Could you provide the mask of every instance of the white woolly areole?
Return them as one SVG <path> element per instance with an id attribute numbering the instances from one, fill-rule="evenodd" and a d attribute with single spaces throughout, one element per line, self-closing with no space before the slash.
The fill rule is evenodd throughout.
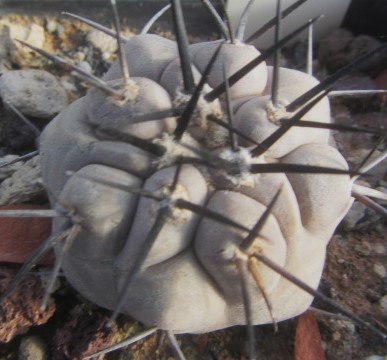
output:
<path id="1" fill-rule="evenodd" d="M 125 106 L 128 102 L 135 100 L 137 97 L 139 92 L 139 88 L 136 82 L 132 80 L 129 80 L 129 82 L 125 84 L 123 80 L 124 79 L 119 79 L 112 87 L 117 90 L 121 91 L 124 98 L 119 98 L 114 96 L 110 96 L 109 98 L 109 102 L 113 105 L 118 106 L 116 107 L 121 107 Z"/>
<path id="2" fill-rule="evenodd" d="M 254 187 L 254 176 L 250 172 L 251 164 L 255 163 L 260 160 L 252 157 L 250 151 L 244 148 L 240 148 L 236 151 L 231 150 L 230 148 L 225 148 L 219 155 L 221 158 L 238 165 L 239 173 L 235 175 L 232 175 L 224 171 L 224 176 L 235 185 L 238 187 L 243 186 L 250 187 Z"/>
<path id="3" fill-rule="evenodd" d="M 203 143 L 210 148 L 221 146 L 224 142 L 228 132 L 223 128 L 207 120 L 207 116 L 211 115 L 222 120 L 223 114 L 219 100 L 217 99 L 211 102 L 206 101 L 201 93 L 199 98 L 188 127 L 188 130 L 194 138 Z M 191 94 L 185 94 L 182 89 L 182 87 L 176 88 L 175 97 L 173 103 L 177 108 L 186 106 L 191 97 Z M 205 83 L 202 93 L 207 93 L 211 91 L 211 88 Z"/>
<path id="4" fill-rule="evenodd" d="M 187 189 L 181 184 L 177 184 L 173 192 L 171 193 L 170 186 L 165 185 L 158 190 L 159 194 L 163 196 L 164 200 L 154 204 L 157 205 L 151 210 L 158 211 L 163 208 L 169 208 L 170 212 L 167 221 L 169 223 L 175 224 L 180 224 L 188 220 L 191 216 L 191 212 L 186 209 L 182 209 L 175 206 L 175 201 L 178 199 L 183 199 L 189 201 L 190 199 Z"/>
<path id="5" fill-rule="evenodd" d="M 292 114 L 291 112 L 287 112 L 285 106 L 288 105 L 283 102 L 279 102 L 276 107 L 271 100 L 266 105 L 267 119 L 269 120 L 276 125 L 280 125 L 280 120 L 289 118 L 293 115 Z"/>
<path id="6" fill-rule="evenodd" d="M 176 142 L 173 135 L 167 133 L 163 133 L 160 138 L 157 138 L 152 141 L 154 143 L 162 146 L 166 149 L 165 154 L 161 157 L 155 160 L 155 165 L 156 163 L 158 169 L 173 165 L 175 164 L 177 158 L 181 156 L 198 157 L 195 153 L 185 147 L 181 146 L 180 142 Z M 196 142 L 188 133 L 184 133 L 181 141 L 188 145 L 197 146 Z"/>

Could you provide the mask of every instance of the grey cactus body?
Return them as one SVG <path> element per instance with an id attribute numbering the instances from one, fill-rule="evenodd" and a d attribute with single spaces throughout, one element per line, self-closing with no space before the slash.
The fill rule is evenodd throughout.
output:
<path id="1" fill-rule="evenodd" d="M 170 117 L 133 123 L 135 116 L 184 105 L 189 97 L 185 95 L 176 43 L 159 36 L 146 34 L 133 37 L 124 47 L 132 83 L 132 98 L 121 104 L 98 89 L 91 89 L 86 96 L 73 103 L 50 123 L 42 134 L 40 144 L 44 182 L 62 202 L 74 210 L 81 219 L 81 230 L 70 249 L 64 256 L 63 268 L 66 276 L 78 291 L 93 302 L 114 310 L 124 286 L 128 270 L 132 265 L 163 204 L 110 185 L 109 182 L 161 194 L 168 191 L 176 172 L 176 159 L 183 154 L 200 157 L 175 141 L 171 136 L 180 118 Z M 345 170 L 348 166 L 338 151 L 328 144 L 328 130 L 293 127 L 261 156 L 253 157 L 249 152 L 255 145 L 240 136 L 236 151 L 231 150 L 226 130 L 206 120 L 210 113 L 220 119 L 225 118 L 224 98 L 209 103 L 202 97 L 199 101 L 195 114 L 181 142 L 207 151 L 229 161 L 239 163 L 240 174 L 229 174 L 224 169 L 192 164 L 183 164 L 173 197 L 184 199 L 217 212 L 251 229 L 281 187 L 281 192 L 268 220 L 254 242 L 254 249 L 275 262 L 313 288 L 317 288 L 324 264 L 326 247 L 334 230 L 351 205 L 351 183 L 348 175 L 288 173 L 250 173 L 251 164 L 268 163 L 315 165 Z M 170 214 L 145 260 L 130 286 L 130 291 L 121 312 L 129 314 L 146 325 L 181 333 L 185 332 L 198 333 L 246 323 L 239 276 L 233 260 L 237 249 L 247 232 L 174 206 L 172 197 Z M 263 63 L 230 88 L 236 128 L 259 144 L 279 127 L 279 115 L 273 111 L 270 99 L 272 68 Z M 274 318 L 282 320 L 298 315 L 309 307 L 313 297 L 261 263 L 258 268 L 263 287 L 272 305 Z M 224 68 L 231 75 L 260 53 L 251 45 L 225 43 L 212 69 L 203 93 L 209 92 L 224 80 Z M 280 69 L 279 103 L 285 106 L 318 83 L 313 77 L 294 70 Z M 220 42 L 206 42 L 190 46 L 194 77 L 197 82 Z M 252 303 L 252 319 L 254 324 L 269 323 L 271 317 L 257 283 L 248 279 L 248 293 Z M 160 158 L 124 140 L 127 134 L 161 144 L 169 150 Z M 329 101 L 325 98 L 302 118 L 327 123 L 330 119 Z M 103 78 L 110 84 L 121 82 L 121 71 L 117 61 Z M 71 226 L 67 220 L 55 220 L 55 230 Z M 122 139 L 109 136 L 109 129 L 123 135 Z M 61 207 L 52 196 L 52 206 Z"/>

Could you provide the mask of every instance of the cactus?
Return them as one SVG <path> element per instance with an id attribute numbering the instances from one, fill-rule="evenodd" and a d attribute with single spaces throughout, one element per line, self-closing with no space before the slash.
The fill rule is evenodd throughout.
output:
<path id="1" fill-rule="evenodd" d="M 335 148 L 328 144 L 329 129 L 338 127 L 330 123 L 329 86 L 350 68 L 320 83 L 312 76 L 295 70 L 266 65 L 265 60 L 295 34 L 278 41 L 264 53 L 236 39 L 220 24 L 226 39 L 188 45 L 180 2 L 173 0 L 171 6 L 175 22 L 177 42 L 153 34 L 140 34 L 123 43 L 117 30 L 120 56 L 101 80 L 81 75 L 95 85 L 85 96 L 71 104 L 48 125 L 40 137 L 40 152 L 44 183 L 48 190 L 51 204 L 60 216 L 55 219 L 53 233 L 36 256 L 54 246 L 57 258 L 51 284 L 61 267 L 72 285 L 90 301 L 113 311 L 113 320 L 119 313 L 128 314 L 149 327 L 165 330 L 172 336 L 176 333 L 200 333 L 242 324 L 256 325 L 285 320 L 306 311 L 316 294 L 325 260 L 326 247 L 335 229 L 352 204 L 352 177 L 360 172 L 350 170 L 345 160 Z M 254 339 L 250 336 L 250 357 L 254 358 Z M 306 29 L 311 22 L 300 27 L 296 32 Z"/>

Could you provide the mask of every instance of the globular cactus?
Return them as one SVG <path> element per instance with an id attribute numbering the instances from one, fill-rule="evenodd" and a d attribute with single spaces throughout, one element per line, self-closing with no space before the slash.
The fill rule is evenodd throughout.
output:
<path id="1" fill-rule="evenodd" d="M 129 68 L 132 96 L 122 104 L 95 87 L 54 119 L 42 134 L 40 147 L 44 182 L 59 198 L 82 218 L 81 230 L 64 258 L 63 268 L 69 281 L 86 297 L 104 307 L 114 309 L 125 284 L 125 279 L 164 204 L 97 182 L 102 180 L 167 195 L 176 172 L 175 159 L 189 152 L 172 137 L 179 118 L 169 117 L 131 124 L 131 117 L 169 109 L 189 96 L 184 90 L 176 43 L 156 35 L 145 34 L 134 37 L 125 44 L 125 54 Z M 256 157 L 250 154 L 255 145 L 241 137 L 235 150 L 222 128 L 206 119 L 208 114 L 223 119 L 225 106 L 222 101 L 209 103 L 202 98 L 181 142 L 203 149 L 240 166 L 241 173 L 231 174 L 222 169 L 183 163 L 172 198 L 181 198 L 215 211 L 250 229 L 262 215 L 277 192 L 282 189 L 272 213 L 252 247 L 277 263 L 312 287 L 317 288 L 323 267 L 326 247 L 331 235 L 351 204 L 351 183 L 348 175 L 324 174 L 250 173 L 251 165 L 269 163 L 315 165 L 347 170 L 346 162 L 338 152 L 328 144 L 328 132 L 319 129 L 293 128 L 264 153 Z M 175 209 L 171 199 L 171 211 L 140 270 L 134 278 L 130 292 L 121 311 L 131 315 L 147 325 L 178 332 L 201 332 L 246 323 L 238 271 L 233 261 L 246 232 L 200 216 L 185 209 Z M 235 128 L 259 144 L 279 127 L 270 96 L 271 69 L 263 63 L 230 88 L 231 101 L 235 106 Z M 274 317 L 280 321 L 295 316 L 309 307 L 312 297 L 263 265 L 258 266 L 262 284 L 272 304 Z M 254 47 L 242 44 L 224 44 L 213 66 L 205 89 L 207 93 L 224 81 L 223 65 L 230 75 L 260 54 Z M 286 105 L 318 83 L 314 78 L 294 70 L 281 69 L 278 98 L 281 105 Z M 220 42 L 209 42 L 190 45 L 190 53 L 197 82 Z M 166 151 L 161 160 L 130 143 L 104 135 L 104 130 L 133 135 L 165 146 Z M 253 303 L 253 322 L 260 325 L 271 321 L 264 299 L 252 278 L 248 290 Z M 329 102 L 326 98 L 305 115 L 305 119 L 324 122 L 330 122 Z M 117 61 L 103 78 L 110 84 L 122 81 L 120 67 Z M 56 223 L 57 229 L 72 225 L 61 221 Z M 72 176 L 65 175 L 67 171 L 75 172 Z"/>
<path id="2" fill-rule="evenodd" d="M 239 41 L 213 41 L 187 45 L 183 27 L 177 24 L 177 43 L 157 35 L 145 34 L 135 36 L 125 43 L 121 60 L 113 64 L 98 86 L 89 90 L 87 95 L 71 104 L 48 125 L 40 137 L 40 151 L 44 182 L 49 191 L 53 208 L 72 216 L 55 219 L 53 234 L 71 235 L 65 240 L 50 239 L 58 256 L 57 269 L 61 266 L 68 280 L 85 297 L 103 307 L 132 316 L 146 325 L 176 333 L 201 333 L 240 324 L 262 324 L 291 318 L 305 311 L 313 299 L 312 295 L 275 270 L 275 264 L 312 290 L 317 288 L 324 265 L 326 247 L 336 227 L 352 204 L 350 171 L 345 160 L 328 141 L 330 123 L 330 107 L 326 94 L 314 77 L 295 70 L 266 66 L 263 55 L 254 47 Z M 181 24 L 179 1 L 171 1 L 176 23 Z M 306 121 L 315 127 L 299 126 Z"/>

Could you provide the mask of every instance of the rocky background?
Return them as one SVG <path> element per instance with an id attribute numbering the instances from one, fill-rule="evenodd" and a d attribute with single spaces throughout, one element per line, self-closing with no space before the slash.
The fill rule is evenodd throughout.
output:
<path id="1" fill-rule="evenodd" d="M 68 73 L 14 40 L 19 39 L 75 62 L 78 66 L 100 77 L 115 58 L 116 45 L 113 39 L 78 22 L 61 17 L 16 15 L 9 14 L 0 18 L 0 165 L 8 163 L 22 155 L 33 153 L 41 130 L 58 112 L 87 91 L 87 85 L 75 79 Z M 52 255 L 42 261 L 0 308 L 0 360 L 10 359 L 79 359 L 141 331 L 141 325 L 122 315 L 113 326 L 106 326 L 110 313 L 80 298 L 62 276 L 58 281 L 55 292 L 45 312 L 40 310 L 43 291 L 52 262 Z M 387 313 L 386 222 L 377 213 L 356 202 L 330 242 L 326 267 L 319 290 L 358 315 L 386 331 Z M 280 323 L 277 334 L 270 325 L 256 327 L 259 359 L 337 360 L 354 359 L 378 360 L 387 359 L 387 345 L 378 337 L 345 318 L 330 314 L 335 311 L 316 300 L 313 306 L 324 311 L 311 311 L 295 319 Z M 5 289 L 36 245 L 50 233 L 50 221 L 46 219 L 14 219 L 0 218 L 0 294 Z M 47 196 L 40 182 L 40 170 L 38 154 L 26 160 L 0 168 L 0 206 L 4 209 L 47 208 Z M 374 48 L 387 39 L 387 31 L 367 35 L 342 28 L 333 31 L 315 46 L 314 75 L 322 79 L 358 56 Z M 207 334 L 177 336 L 187 359 L 247 359 L 246 333 L 242 326 Z M 338 97 L 332 100 L 332 115 L 336 123 L 383 129 L 387 127 L 387 93 L 369 96 Z M 336 85 L 336 89 L 387 89 L 387 58 L 380 55 L 373 58 L 356 72 L 349 75 Z M 167 341 L 160 332 L 126 349 L 117 351 L 98 359 L 173 359 L 173 354 Z M 366 134 L 335 132 L 331 138 L 347 159 L 351 167 L 357 167 L 379 140 L 376 136 Z M 283 51 L 283 66 L 305 69 L 306 43 L 301 41 Z M 371 172 L 372 176 L 363 179 L 363 184 L 387 193 L 387 162 L 385 161 Z M 202 28 L 201 33 L 190 36 L 190 43 L 216 37 L 212 30 Z M 140 31 L 138 27 L 125 27 L 124 32 L 128 37 Z M 155 31 L 172 38 L 170 29 L 156 26 Z M 379 156 L 385 149 L 385 143 L 381 142 L 373 156 Z"/>

